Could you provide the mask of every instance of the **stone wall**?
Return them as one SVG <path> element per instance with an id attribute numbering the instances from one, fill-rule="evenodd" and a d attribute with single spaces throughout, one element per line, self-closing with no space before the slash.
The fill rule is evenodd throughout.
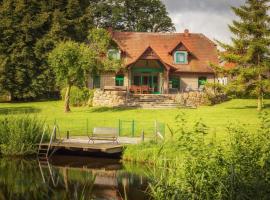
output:
<path id="1" fill-rule="evenodd" d="M 124 91 L 104 91 L 99 89 L 95 91 L 93 99 L 93 106 L 96 107 L 118 107 L 125 106 L 126 102 L 126 92 Z"/>
<path id="2" fill-rule="evenodd" d="M 212 94 L 208 94 L 204 92 L 193 91 L 195 92 L 190 92 L 180 93 L 173 96 L 174 101 L 178 103 L 182 106 L 188 106 L 197 107 L 203 105 L 212 105 L 216 104 L 221 103 L 227 100 L 227 96 L 223 94 L 214 95 Z"/>
<path id="3" fill-rule="evenodd" d="M 226 101 L 227 99 L 226 95 L 218 94 L 220 95 L 214 95 L 203 92 L 193 91 L 195 92 L 190 92 L 182 93 L 171 95 L 162 95 L 162 97 L 162 101 L 167 104 L 169 105 L 170 104 L 172 100 L 179 105 L 185 107 L 185 106 L 190 107 L 197 107 L 203 105 L 212 105 L 220 103 Z M 105 91 L 99 89 L 95 91 L 93 99 L 93 106 L 96 107 L 117 107 L 140 106 L 140 101 L 134 97 L 132 95 L 127 98 L 127 93 L 124 91 Z M 161 96 L 154 97 L 155 95 L 151 96 L 146 97 L 151 100 L 152 99 L 156 100 L 157 98 Z M 152 101 L 154 102 L 147 102 L 150 104 L 154 106 L 156 101 Z M 141 102 L 144 103 L 145 105 L 145 102 Z"/>
<path id="4" fill-rule="evenodd" d="M 178 103 L 182 106 L 189 106 L 196 107 L 202 105 L 206 105 L 210 102 L 208 102 L 206 94 L 203 92 L 188 92 L 184 93 L 180 93 L 173 96 L 174 101 Z"/>

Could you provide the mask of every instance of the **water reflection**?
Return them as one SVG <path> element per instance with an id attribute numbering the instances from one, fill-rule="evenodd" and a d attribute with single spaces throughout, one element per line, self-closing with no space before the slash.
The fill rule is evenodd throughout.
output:
<path id="1" fill-rule="evenodd" d="M 149 199 L 145 192 L 148 184 L 143 175 L 144 171 L 142 167 L 130 166 L 126 169 L 120 162 L 119 160 L 82 157 L 55 156 L 49 162 L 30 159 L 26 160 L 10 159 L 0 159 L 0 200 L 29 200 L 34 199 L 43 200 L 60 200 L 64 199 L 79 200 L 91 199 L 98 200 L 122 200 L 126 199 L 133 200 L 144 200 Z"/>

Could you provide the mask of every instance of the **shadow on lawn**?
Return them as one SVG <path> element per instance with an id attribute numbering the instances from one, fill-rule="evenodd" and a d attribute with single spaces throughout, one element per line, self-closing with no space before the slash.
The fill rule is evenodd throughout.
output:
<path id="1" fill-rule="evenodd" d="M 0 108 L 0 115 L 15 114 L 30 114 L 37 113 L 41 111 L 41 109 L 30 107 L 3 107 L 5 108 Z"/>
<path id="2" fill-rule="evenodd" d="M 131 108 L 115 107 L 111 108 L 107 107 L 99 107 L 97 108 L 93 108 L 88 112 L 119 112 L 124 111 L 133 110 L 136 108 Z"/>
<path id="3" fill-rule="evenodd" d="M 225 108 L 228 109 L 257 109 L 257 106 L 256 105 L 252 106 L 246 106 L 242 105 L 244 106 L 238 106 Z M 265 108 L 267 109 L 270 108 L 270 104 L 265 104 L 264 107 Z"/>

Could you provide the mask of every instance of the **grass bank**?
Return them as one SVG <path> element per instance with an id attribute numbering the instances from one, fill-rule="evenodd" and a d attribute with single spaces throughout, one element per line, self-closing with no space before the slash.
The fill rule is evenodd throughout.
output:
<path id="1" fill-rule="evenodd" d="M 152 173 L 147 174 L 153 181 L 149 188 L 154 199 L 161 200 L 196 199 L 269 199 L 270 185 L 270 113 L 261 113 L 258 118 L 258 122 L 254 130 L 250 130 L 245 124 L 233 123 L 227 125 L 226 136 L 222 142 L 213 135 L 209 136 L 209 131 L 208 126 L 200 122 L 194 122 L 193 126 L 187 125 L 185 114 L 180 113 L 176 119 L 175 126 L 170 135 L 164 142 L 149 142 L 134 146 L 128 146 L 123 155 L 123 159 L 134 162 L 142 162 L 152 164 Z"/>
<path id="2" fill-rule="evenodd" d="M 20 116 L 26 113 L 35 115 L 44 120 L 51 125 L 56 121 L 63 133 L 69 129 L 74 130 L 71 135 L 78 135 L 85 134 L 86 124 L 87 119 L 89 124 L 89 130 L 96 126 L 108 126 L 117 127 L 119 119 L 124 120 L 136 120 L 139 125 L 135 127 L 137 133 L 141 133 L 141 129 L 148 130 L 152 130 L 154 120 L 158 120 L 167 124 L 171 124 L 174 128 L 174 118 L 179 113 L 179 109 L 154 110 L 132 109 L 110 108 L 98 108 L 80 107 L 76 108 L 72 107 L 72 113 L 64 113 L 62 101 L 51 101 L 47 102 L 15 103 L 0 103 L 0 117 L 4 116 L 7 114 L 12 114 L 16 116 Z M 238 122 L 242 124 L 246 124 L 247 127 L 254 130 L 259 121 L 257 117 L 256 100 L 246 99 L 236 99 L 219 105 L 211 106 L 204 106 L 197 109 L 181 109 L 182 112 L 186 114 L 187 126 L 191 127 L 194 122 L 201 120 L 208 125 L 212 132 L 216 132 L 219 137 L 226 135 L 226 124 L 233 122 Z M 266 110 L 270 110 L 270 100 L 265 100 Z M 126 130 L 129 131 L 130 129 L 127 124 Z M 168 133 L 168 128 L 166 132 Z"/>

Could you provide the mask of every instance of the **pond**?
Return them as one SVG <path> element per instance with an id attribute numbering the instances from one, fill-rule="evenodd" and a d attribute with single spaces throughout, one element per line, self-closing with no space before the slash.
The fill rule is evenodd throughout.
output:
<path id="1" fill-rule="evenodd" d="M 32 159 L 14 159 L 4 158 L 0 159 L 0 200 L 30 200 L 34 199 L 43 200 L 62 200 L 66 199 L 77 200 L 127 200 L 145 200 L 150 198 L 147 194 L 148 181 L 144 174 L 149 170 L 146 167 L 129 164 L 122 164 L 120 160 L 114 159 L 97 158 L 64 156 L 56 155 L 49 162 Z"/>

